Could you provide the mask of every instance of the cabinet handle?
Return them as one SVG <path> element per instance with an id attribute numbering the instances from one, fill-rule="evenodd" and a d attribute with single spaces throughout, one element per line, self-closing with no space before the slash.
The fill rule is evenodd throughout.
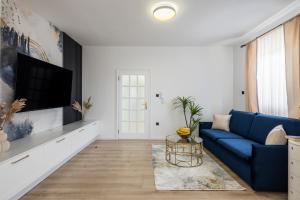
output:
<path id="1" fill-rule="evenodd" d="M 291 146 L 291 150 L 294 150 L 293 146 L 292 148 Z"/>
<path id="2" fill-rule="evenodd" d="M 63 138 L 61 139 L 56 141 L 56 143 L 59 143 L 65 140 L 65 138 Z"/>
<path id="3" fill-rule="evenodd" d="M 291 177 L 292 181 L 294 178 L 292 175 Z"/>
<path id="4" fill-rule="evenodd" d="M 13 165 L 31 156 L 29 155 L 27 155 L 15 161 L 11 162 L 12 166 Z"/>
<path id="5" fill-rule="evenodd" d="M 85 130 L 86 129 L 82 129 L 78 131 L 80 132 L 79 133 Z"/>
<path id="6" fill-rule="evenodd" d="M 293 163 L 295 162 L 291 161 L 291 165 L 295 164 Z"/>

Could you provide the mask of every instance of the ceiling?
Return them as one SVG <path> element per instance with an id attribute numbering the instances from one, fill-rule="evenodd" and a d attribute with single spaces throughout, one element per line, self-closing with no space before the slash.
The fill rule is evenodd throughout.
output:
<path id="1" fill-rule="evenodd" d="M 193 46 L 213 44 L 239 37 L 246 33 L 288 5 L 294 0 L 171 0 L 179 6 L 176 18 L 167 22 L 161 22 L 154 20 L 151 14 L 151 8 L 153 4 L 160 1 L 154 0 L 49 0 L 23 0 L 24 5 L 53 23 L 59 28 L 73 37 L 79 42 L 84 45 L 123 46 Z"/>

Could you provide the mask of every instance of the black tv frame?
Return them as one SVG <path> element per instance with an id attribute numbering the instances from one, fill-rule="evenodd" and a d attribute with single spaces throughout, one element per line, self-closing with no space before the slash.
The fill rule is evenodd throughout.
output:
<path id="1" fill-rule="evenodd" d="M 18 72 L 20 59 L 21 57 L 27 59 L 35 60 L 36 62 L 40 62 L 47 65 L 47 66 L 55 68 L 60 70 L 64 70 L 64 71 L 72 74 L 70 74 L 71 78 L 71 84 L 68 86 L 70 87 L 68 91 L 69 91 L 69 104 L 67 104 L 56 106 L 50 106 L 39 108 L 31 108 L 29 109 L 25 106 L 23 110 L 19 111 L 22 112 L 26 112 L 42 110 L 58 108 L 61 108 L 72 105 L 71 104 L 71 94 L 72 90 L 73 74 L 72 70 L 66 69 L 50 63 L 24 54 L 18 52 L 17 55 L 17 66 L 15 72 L 14 98 L 15 99 L 24 98 L 22 97 L 17 96 L 17 92 L 16 92 L 18 88 L 17 79 L 18 81 Z"/>

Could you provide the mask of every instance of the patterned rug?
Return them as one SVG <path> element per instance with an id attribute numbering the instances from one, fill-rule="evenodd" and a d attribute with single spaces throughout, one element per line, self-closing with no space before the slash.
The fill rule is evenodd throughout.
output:
<path id="1" fill-rule="evenodd" d="M 198 167 L 188 168 L 184 168 L 178 167 L 168 163 L 165 159 L 165 145 L 152 145 L 152 160 L 154 171 L 155 181 L 155 185 L 157 190 L 218 190 L 245 190 L 245 188 L 243 187 L 236 181 L 217 163 L 211 158 L 206 154 L 204 154 L 203 159 L 203 164 Z"/>

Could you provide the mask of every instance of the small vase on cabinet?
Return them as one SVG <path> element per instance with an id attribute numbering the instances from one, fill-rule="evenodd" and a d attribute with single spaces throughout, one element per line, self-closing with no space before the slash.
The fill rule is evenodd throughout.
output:
<path id="1" fill-rule="evenodd" d="M 7 134 L 2 130 L 4 129 L 0 129 L 0 153 L 9 150 L 10 146 L 10 143 L 7 139 Z"/>

